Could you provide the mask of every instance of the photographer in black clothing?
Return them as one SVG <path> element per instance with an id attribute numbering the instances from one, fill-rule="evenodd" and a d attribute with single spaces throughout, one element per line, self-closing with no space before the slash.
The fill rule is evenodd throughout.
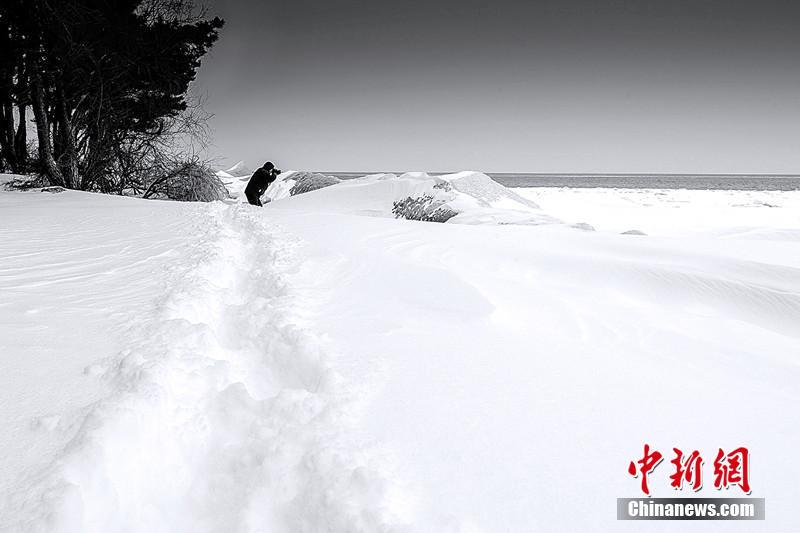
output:
<path id="1" fill-rule="evenodd" d="M 276 179 L 277 175 L 281 173 L 281 170 L 275 168 L 272 162 L 267 162 L 262 167 L 255 171 L 253 175 L 250 179 L 244 191 L 248 201 L 251 205 L 262 206 L 260 198 L 264 193 L 269 185 Z"/>

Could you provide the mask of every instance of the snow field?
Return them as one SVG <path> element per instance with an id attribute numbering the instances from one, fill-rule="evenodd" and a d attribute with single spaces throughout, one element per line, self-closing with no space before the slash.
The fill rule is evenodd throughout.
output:
<path id="1" fill-rule="evenodd" d="M 100 378 L 102 358 L 116 358 L 127 342 L 125 336 L 142 316 L 153 312 L 155 299 L 166 287 L 162 272 L 171 265 L 185 265 L 181 258 L 187 249 L 185 235 L 192 235 L 194 226 L 203 226 L 204 216 L 190 206 L 76 193 L 44 194 L 37 191 L 26 193 L 0 192 L 0 355 L 3 364 L 0 380 L 0 495 L 5 495 L 15 485 L 20 474 L 52 460 L 77 431 L 87 407 L 109 393 L 108 383 Z"/>
<path id="2" fill-rule="evenodd" d="M 9 509 L 24 520 L 3 523 L 11 530 L 50 531 L 379 531 L 394 521 L 384 469 L 348 431 L 357 410 L 350 390 L 328 363 L 323 342 L 295 324 L 292 292 L 279 273 L 292 265 L 292 245 L 246 206 L 208 206 L 207 221 L 184 260 L 195 268 L 173 268 L 157 313 L 137 326 L 121 359 L 102 370 L 112 385 L 112 393 L 92 407 L 71 443 L 37 482 L 12 496 Z"/>
<path id="3" fill-rule="evenodd" d="M 67 415 L 37 417 L 39 430 L 27 433 L 11 423 L 11 442 L 51 438 L 52 459 L 36 468 L 10 461 L 27 475 L 6 486 L 16 489 L 0 508 L 0 529 L 12 531 L 412 531 L 462 533 L 505 531 L 675 531 L 670 522 L 627 523 L 615 521 L 615 498 L 638 495 L 639 481 L 627 475 L 627 463 L 641 455 L 644 441 L 668 454 L 673 446 L 701 450 L 706 461 L 704 496 L 741 496 L 735 490 L 719 493 L 711 488 L 710 465 L 717 447 L 750 446 L 752 497 L 767 497 L 767 522 L 681 523 L 683 529 L 698 531 L 788 531 L 793 527 L 798 467 L 791 459 L 800 436 L 797 412 L 800 341 L 800 230 L 792 193 L 777 194 L 765 206 L 759 193 L 544 191 L 502 191 L 473 172 L 437 178 L 420 174 L 371 176 L 288 198 L 289 178 L 275 184 L 273 201 L 261 210 L 245 205 L 192 205 L 119 199 L 82 194 L 0 193 L 0 216 L 10 238 L 0 242 L 12 261 L 0 265 L 0 285 L 12 296 L 0 310 L 13 326 L 2 331 L 14 357 L 5 359 L 6 384 L 37 391 L 36 401 L 74 398 Z M 390 206 L 398 199 L 434 191 L 454 192 L 471 224 L 436 224 L 393 219 Z M 54 409 L 31 410 L 2 389 L 3 416 L 22 420 Z M 691 496 L 668 488 L 668 458 L 650 479 L 654 496 Z M 30 354 L 57 347 L 57 357 L 36 359 L 56 374 L 43 381 L 26 366 Z M 60 323 L 86 325 L 87 338 L 75 340 L 47 322 L 52 312 Z M 94 216 L 92 225 L 51 223 Z M 97 385 L 86 398 L 74 393 L 89 382 Z M 649 235 L 621 233 L 634 228 Z"/>
<path id="4" fill-rule="evenodd" d="M 751 240 L 775 240 L 800 241 L 800 191 L 774 191 L 617 189 L 519 188 L 514 190 L 524 197 L 538 202 L 544 211 L 571 223 L 590 222 L 597 230 L 620 232 L 637 230 L 649 235 L 686 236 L 714 235 L 723 238 L 739 238 Z"/>

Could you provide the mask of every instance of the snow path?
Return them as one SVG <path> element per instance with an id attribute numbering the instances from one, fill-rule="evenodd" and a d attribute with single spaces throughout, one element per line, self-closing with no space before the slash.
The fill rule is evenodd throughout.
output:
<path id="1" fill-rule="evenodd" d="M 297 269 L 296 242 L 246 206 L 197 206 L 211 211 L 208 224 L 192 244 L 189 260 L 197 265 L 190 272 L 174 267 L 158 314 L 136 328 L 123 358 L 107 370 L 115 392 L 93 408 L 62 456 L 34 485 L 13 495 L 10 516 L 26 517 L 25 522 L 0 523 L 11 530 L 104 532 L 113 531 L 382 531 L 398 521 L 392 514 L 385 465 L 348 431 L 358 412 L 357 393 L 329 365 L 324 343 L 298 325 L 302 320 L 297 298 L 282 277 Z"/>

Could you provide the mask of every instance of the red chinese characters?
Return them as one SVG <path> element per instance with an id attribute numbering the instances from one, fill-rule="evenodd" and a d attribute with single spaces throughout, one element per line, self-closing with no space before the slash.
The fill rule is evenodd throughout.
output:
<path id="1" fill-rule="evenodd" d="M 650 495 L 648 484 L 648 476 L 663 459 L 663 455 L 657 451 L 650 452 L 650 445 L 644 444 L 644 456 L 635 463 L 631 461 L 627 471 L 633 476 L 636 477 L 641 473 L 641 489 L 646 495 Z M 636 463 L 640 466 L 637 468 Z"/>
<path id="2" fill-rule="evenodd" d="M 751 490 L 749 479 L 749 450 L 745 447 L 739 447 L 727 454 L 720 448 L 713 463 L 714 471 L 714 487 L 719 490 L 738 485 L 745 494 L 750 494 Z M 702 468 L 704 461 L 699 451 L 695 450 L 688 454 L 677 448 L 673 448 L 674 457 L 670 462 L 673 467 L 672 473 L 669 477 L 671 487 L 676 490 L 682 490 L 687 487 L 696 492 L 702 488 L 703 482 Z M 642 457 L 636 461 L 630 461 L 627 472 L 635 478 L 641 477 L 641 490 L 646 495 L 650 496 L 649 477 L 663 459 L 663 454 L 656 450 L 651 448 L 649 444 L 644 444 L 644 452 Z"/>
<path id="3" fill-rule="evenodd" d="M 672 448 L 675 453 L 675 457 L 671 462 L 675 467 L 675 471 L 670 477 L 671 482 L 670 486 L 678 490 L 682 490 L 684 481 L 691 485 L 692 491 L 698 491 L 702 486 L 702 468 L 703 460 L 700 455 L 699 451 L 695 450 L 685 458 L 683 452 L 677 448 Z"/>
<path id="4" fill-rule="evenodd" d="M 745 447 L 740 447 L 727 454 L 720 448 L 714 462 L 714 487 L 719 490 L 723 488 L 727 489 L 730 485 L 738 485 L 745 494 L 749 494 L 751 490 L 749 482 L 749 450 Z"/>

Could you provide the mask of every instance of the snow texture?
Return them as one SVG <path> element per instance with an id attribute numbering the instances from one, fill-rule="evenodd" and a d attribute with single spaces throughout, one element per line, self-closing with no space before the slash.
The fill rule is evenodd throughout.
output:
<path id="1" fill-rule="evenodd" d="M 282 531 L 382 531 L 395 523 L 383 466 L 350 430 L 355 402 L 347 385 L 331 366 L 324 342 L 299 325 L 297 298 L 277 270 L 293 265 L 292 240 L 276 241 L 256 214 L 246 206 L 217 206 L 194 213 L 204 219 L 191 243 L 181 253 L 181 262 L 158 273 L 169 288 L 147 316 L 131 327 L 119 357 L 89 366 L 89 373 L 103 376 L 111 391 L 88 408 L 69 442 L 52 463 L 17 485 L 26 489 L 12 492 L 2 512 L 3 525 L 13 530 L 52 531 L 257 531 L 263 528 Z M 42 432 L 58 428 L 59 414 L 44 418 Z"/>
<path id="2" fill-rule="evenodd" d="M 639 481 L 627 475 L 627 463 L 641 455 L 644 441 L 668 454 L 673 446 L 701 450 L 709 468 L 717 448 L 750 447 L 752 497 L 767 497 L 768 517 L 764 522 L 702 522 L 702 532 L 792 531 L 796 524 L 796 443 L 800 441 L 800 391 L 800 193 L 674 191 L 502 190 L 474 172 L 437 177 L 420 174 L 370 176 L 290 197 L 291 172 L 267 191 L 274 201 L 266 206 L 156 202 L 83 193 L 0 192 L 0 474 L 0 530 L 74 532 L 373 532 L 616 531 L 615 498 L 639 495 Z M 460 214 L 443 225 L 396 220 L 390 211 L 397 200 L 427 196 L 443 199 Z M 655 497 L 690 496 L 670 489 L 666 460 L 649 479 Z M 708 476 L 700 496 L 741 496 L 734 490 L 718 494 Z M 670 522 L 647 522 L 647 531 L 676 531 Z"/>

